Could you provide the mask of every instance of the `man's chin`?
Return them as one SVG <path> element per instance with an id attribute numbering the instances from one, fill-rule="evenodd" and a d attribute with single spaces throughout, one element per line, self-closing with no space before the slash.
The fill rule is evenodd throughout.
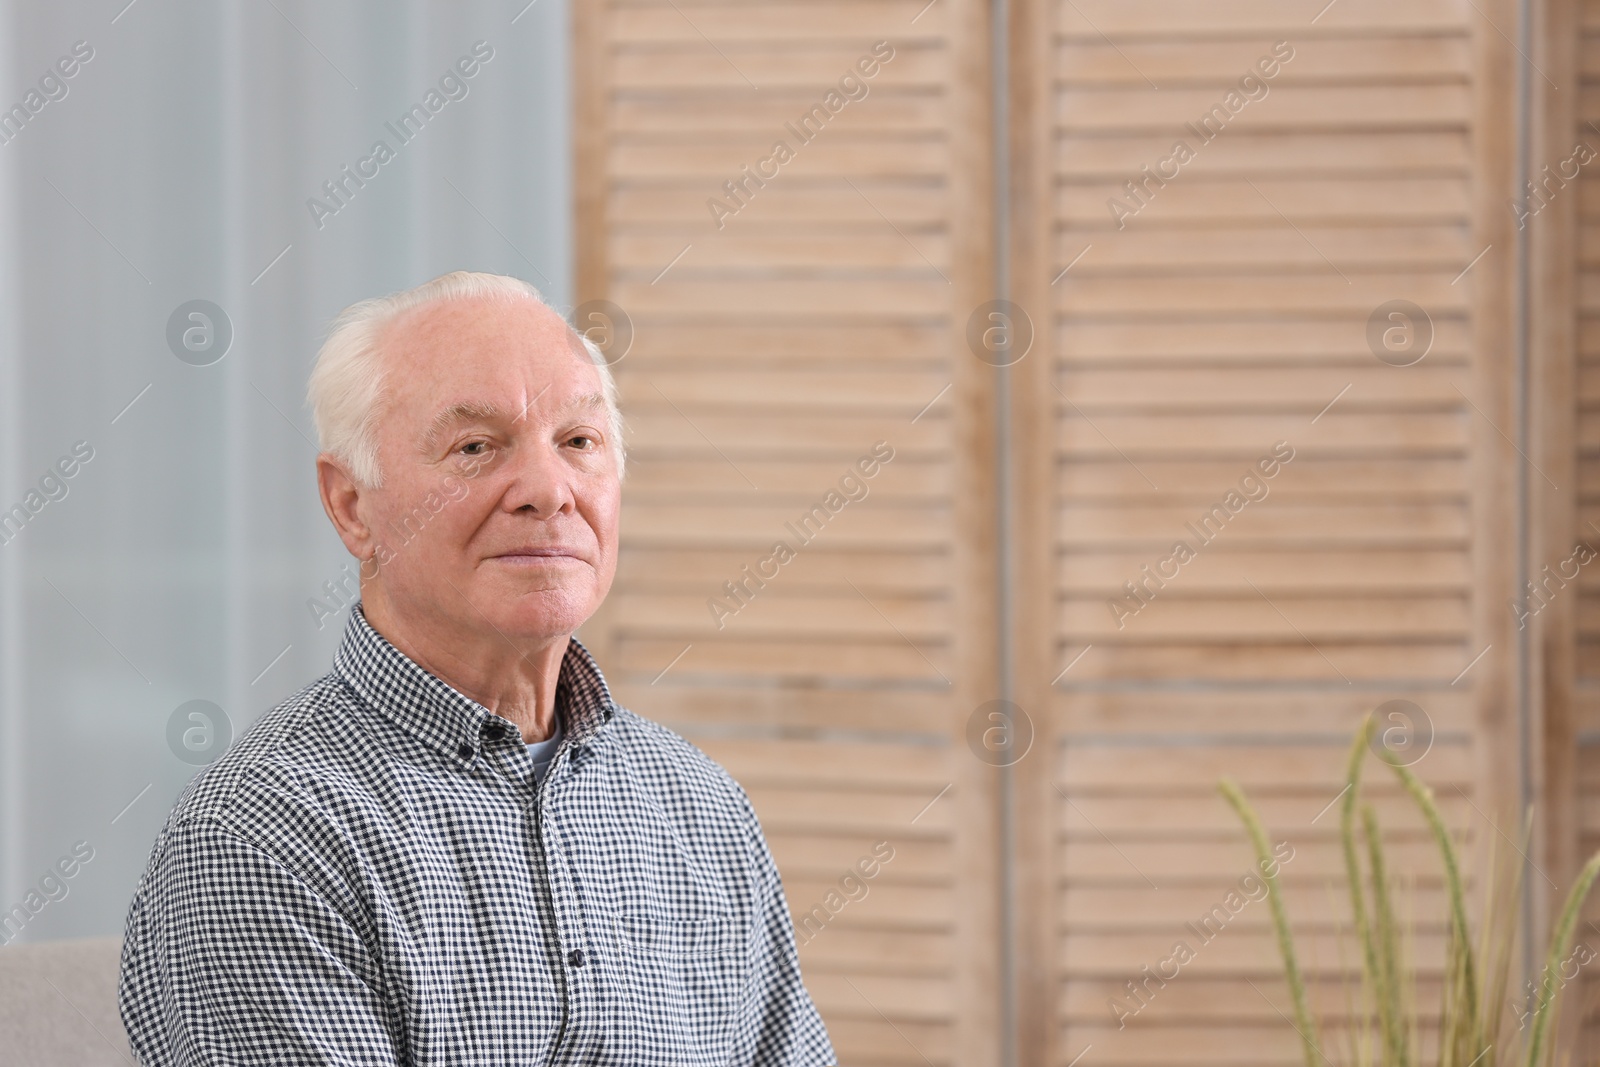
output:
<path id="1" fill-rule="evenodd" d="M 537 639 L 571 634 L 591 615 L 589 590 L 578 591 L 560 586 L 527 590 L 507 595 L 498 593 L 479 600 L 495 627 L 507 636 L 516 639 Z"/>

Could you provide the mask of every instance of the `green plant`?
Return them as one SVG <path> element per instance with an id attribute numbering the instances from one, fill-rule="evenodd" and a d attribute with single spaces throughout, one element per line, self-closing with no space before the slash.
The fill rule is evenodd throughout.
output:
<path id="1" fill-rule="evenodd" d="M 1448 938 L 1435 1049 L 1438 1067 L 1547 1067 L 1555 1058 L 1548 1036 L 1560 993 L 1556 977 L 1568 952 L 1581 907 L 1600 871 L 1600 851 L 1589 859 L 1569 893 L 1553 930 L 1523 1035 L 1508 1046 L 1501 1034 L 1519 910 L 1522 864 L 1491 859 L 1480 944 L 1474 948 L 1466 905 L 1463 877 L 1454 841 L 1427 786 L 1388 749 L 1376 749 L 1424 818 L 1441 856 L 1448 903 Z M 1411 924 L 1397 922 L 1376 810 L 1360 800 L 1361 771 L 1374 731 L 1370 715 L 1359 729 L 1350 750 L 1341 804 L 1340 837 L 1352 917 L 1352 933 L 1359 950 L 1361 980 L 1347 1043 L 1347 1062 L 1357 1067 L 1411 1067 L 1423 1060 L 1423 1033 L 1415 1007 L 1415 982 L 1405 965 L 1404 938 Z M 1271 900 L 1271 913 L 1307 1067 L 1331 1067 L 1334 1063 L 1321 1046 L 1275 871 L 1266 878 Z M 1224 778 L 1218 788 L 1240 818 L 1264 872 L 1270 859 L 1265 828 L 1237 782 Z M 1367 872 L 1364 878 L 1357 838 L 1358 821 L 1365 847 Z"/>

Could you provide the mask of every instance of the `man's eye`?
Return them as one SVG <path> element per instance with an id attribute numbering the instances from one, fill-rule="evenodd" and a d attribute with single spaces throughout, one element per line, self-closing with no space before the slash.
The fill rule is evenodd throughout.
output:
<path id="1" fill-rule="evenodd" d="M 474 456 L 484 454 L 480 451 L 468 451 L 474 449 L 486 449 L 488 446 L 487 442 L 477 441 L 475 442 L 469 442 L 461 447 L 459 451 L 465 454 Z"/>
<path id="2" fill-rule="evenodd" d="M 588 435 L 576 435 L 569 439 L 569 444 L 576 442 L 581 449 L 588 450 L 591 446 L 595 445 L 594 439 Z"/>

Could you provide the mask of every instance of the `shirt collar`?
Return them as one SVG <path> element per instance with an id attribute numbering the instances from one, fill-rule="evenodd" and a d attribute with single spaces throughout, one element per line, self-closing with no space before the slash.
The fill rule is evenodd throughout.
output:
<path id="1" fill-rule="evenodd" d="M 334 672 L 359 696 L 394 723 L 453 761 L 469 762 L 477 756 L 488 724 L 504 721 L 412 660 L 370 626 L 359 602 L 353 606 L 334 661 Z M 564 717 L 564 731 L 573 745 L 589 742 L 617 711 L 600 668 L 576 636 L 570 638 L 559 672 L 556 695 L 556 711 Z"/>

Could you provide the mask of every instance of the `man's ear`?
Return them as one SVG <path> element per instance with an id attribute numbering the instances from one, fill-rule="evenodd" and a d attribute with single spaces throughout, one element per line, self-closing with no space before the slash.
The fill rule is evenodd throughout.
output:
<path id="1" fill-rule="evenodd" d="M 364 491 L 335 456 L 327 452 L 319 453 L 316 461 L 320 496 L 325 511 L 348 551 L 359 560 L 370 559 L 376 548 L 372 530 L 362 518 L 361 496 Z"/>

